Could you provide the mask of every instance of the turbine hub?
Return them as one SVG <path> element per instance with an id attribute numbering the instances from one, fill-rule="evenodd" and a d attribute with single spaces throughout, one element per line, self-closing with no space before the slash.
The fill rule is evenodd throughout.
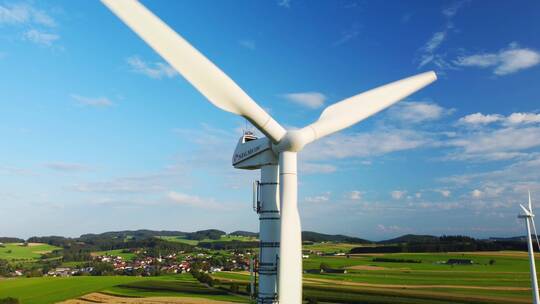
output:
<path id="1" fill-rule="evenodd" d="M 315 135 L 311 127 L 307 127 L 299 130 L 289 130 L 278 144 L 277 147 L 278 152 L 284 151 L 297 152 L 301 151 L 307 144 L 311 142 L 315 139 Z"/>

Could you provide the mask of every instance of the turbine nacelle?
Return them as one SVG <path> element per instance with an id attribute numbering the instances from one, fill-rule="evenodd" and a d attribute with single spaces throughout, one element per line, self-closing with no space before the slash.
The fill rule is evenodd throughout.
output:
<path id="1" fill-rule="evenodd" d="M 521 209 L 525 213 L 523 214 L 518 215 L 518 218 L 530 218 L 534 217 L 534 215 L 531 210 L 528 210 L 527 208 L 520 204 Z"/>
<path id="2" fill-rule="evenodd" d="M 240 138 L 234 152 L 232 160 L 232 165 L 238 169 L 247 169 L 251 170 L 258 169 L 265 165 L 277 165 L 277 159 L 273 149 L 273 145 L 270 139 L 266 137 L 258 138 L 250 132 L 245 132 Z"/>

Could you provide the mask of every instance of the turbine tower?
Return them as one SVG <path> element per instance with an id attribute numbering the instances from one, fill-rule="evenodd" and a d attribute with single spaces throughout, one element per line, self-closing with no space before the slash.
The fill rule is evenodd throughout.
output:
<path id="1" fill-rule="evenodd" d="M 534 219 L 534 215 L 532 209 L 532 205 L 531 196 L 529 190 L 528 197 L 528 208 L 527 208 L 520 204 L 520 206 L 524 213 L 517 216 L 524 219 L 525 219 L 527 235 L 528 252 L 530 263 L 531 289 L 532 289 L 533 303 L 538 304 L 540 303 L 536 271 L 534 255 L 534 249 L 531 234 L 531 224 L 533 229 L 536 240 L 540 251 L 540 244 L 538 241 L 538 237 L 535 226 Z"/>
<path id="2" fill-rule="evenodd" d="M 240 140 L 233 156 L 233 164 L 236 168 L 247 169 L 261 169 L 260 195 L 262 199 L 260 212 L 261 244 L 261 254 L 259 272 L 259 303 L 301 304 L 302 300 L 302 248 L 300 220 L 297 203 L 297 154 L 308 144 L 323 137 L 349 127 L 383 110 L 436 80 L 435 72 L 426 72 L 385 85 L 351 97 L 327 107 L 317 121 L 299 130 L 286 130 L 241 89 L 235 82 L 178 34 L 136 0 L 101 0 L 104 4 L 135 32 L 212 103 L 220 109 L 245 117 L 267 137 L 257 138 L 245 133 Z"/>

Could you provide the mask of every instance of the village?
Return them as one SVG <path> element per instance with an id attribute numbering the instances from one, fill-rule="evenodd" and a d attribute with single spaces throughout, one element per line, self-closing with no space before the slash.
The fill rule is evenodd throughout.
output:
<path id="1" fill-rule="evenodd" d="M 94 255 L 91 263 L 85 263 L 90 266 L 80 267 L 57 267 L 47 272 L 45 276 L 59 277 L 89 275 L 108 275 L 155 276 L 165 274 L 178 274 L 190 272 L 194 264 L 198 269 L 206 273 L 210 273 L 224 271 L 245 271 L 249 270 L 251 253 L 236 253 L 236 252 L 224 254 L 219 252 L 213 253 L 196 253 L 186 254 L 182 251 L 162 256 L 154 257 L 146 255 L 146 251 L 141 250 L 136 252 L 134 259 L 127 259 L 119 255 L 106 254 L 100 255 Z"/>

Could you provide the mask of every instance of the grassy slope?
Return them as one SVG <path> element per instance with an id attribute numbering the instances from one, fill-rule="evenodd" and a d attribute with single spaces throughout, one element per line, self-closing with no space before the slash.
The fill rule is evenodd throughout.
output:
<path id="1" fill-rule="evenodd" d="M 22 246 L 18 243 L 8 243 L 3 245 L 5 246 L 0 248 L 0 259 L 13 260 L 33 260 L 37 259 L 44 253 L 50 252 L 61 248 L 45 244 L 41 244 L 33 246 Z"/>
<path id="2" fill-rule="evenodd" d="M 133 253 L 127 253 L 121 252 L 124 250 L 122 249 L 116 249 L 118 250 L 99 251 L 91 253 L 94 255 L 105 255 L 118 256 L 122 257 L 123 260 L 132 260 L 137 256 Z"/>

